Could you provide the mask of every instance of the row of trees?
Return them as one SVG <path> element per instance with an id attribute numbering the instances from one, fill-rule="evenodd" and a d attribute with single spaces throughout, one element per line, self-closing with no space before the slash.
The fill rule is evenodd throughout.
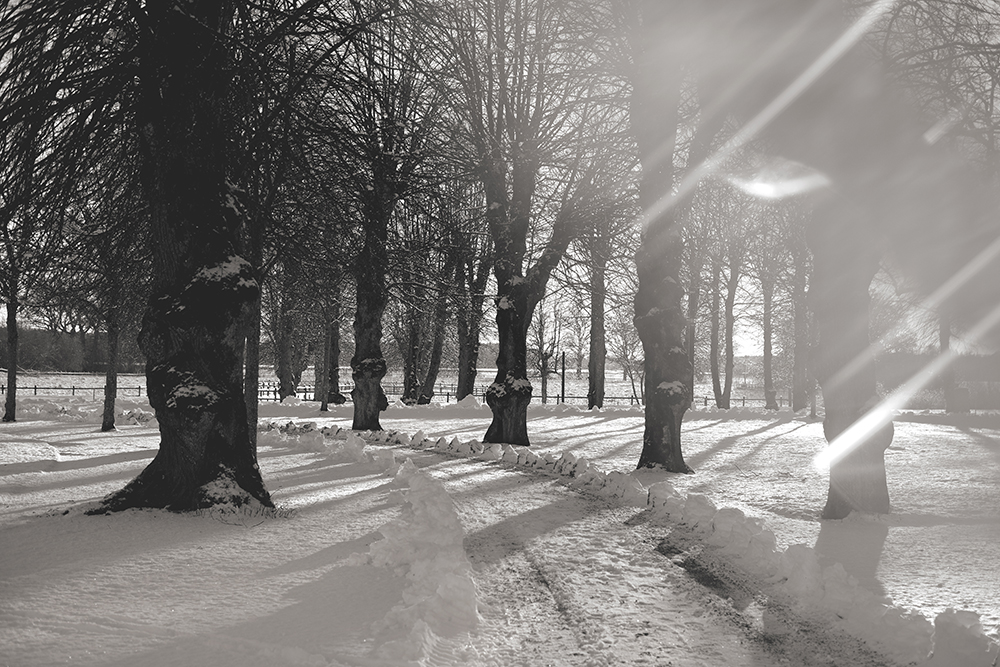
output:
<path id="1" fill-rule="evenodd" d="M 719 405 L 727 404 L 731 392 L 737 293 L 751 281 L 760 297 L 767 396 L 774 403 L 770 363 L 777 321 L 790 322 L 784 347 L 794 349 L 794 405 L 805 405 L 807 347 L 818 338 L 821 351 L 841 324 L 827 316 L 811 334 L 805 300 L 811 268 L 807 247 L 834 247 L 811 220 L 805 199 L 845 173 L 840 158 L 866 165 L 871 147 L 827 146 L 801 114 L 838 98 L 843 72 L 760 136 L 740 124 L 781 91 L 819 44 L 836 43 L 838 20 L 827 5 L 784 7 L 777 22 L 761 9 L 726 3 L 703 8 L 651 0 L 398 0 L 272 0 L 262 3 L 117 0 L 94 8 L 66 0 L 4 2 L 0 14 L 0 212 L 5 222 L 2 278 L 11 364 L 5 421 L 16 415 L 17 317 L 26 301 L 101 322 L 115 351 L 120 332 L 139 323 L 150 397 L 161 427 L 161 452 L 141 476 L 106 504 L 110 510 L 145 504 L 183 508 L 210 503 L 205 484 L 220 477 L 236 483 L 238 497 L 270 502 L 255 463 L 254 441 L 261 331 L 272 338 L 283 395 L 293 392 L 306 357 L 318 357 L 322 403 L 343 401 L 337 390 L 342 322 L 353 322 L 354 429 L 380 429 L 388 333 L 400 348 L 407 401 L 429 401 L 441 361 L 449 317 L 455 324 L 460 396 L 472 392 L 488 298 L 493 298 L 498 371 L 485 397 L 494 415 L 483 440 L 527 445 L 529 333 L 541 364 L 551 353 L 539 304 L 558 279 L 586 312 L 591 405 L 601 405 L 607 347 L 641 341 L 646 424 L 639 464 L 685 472 L 679 426 L 692 397 L 694 354 L 706 342 Z M 882 54 L 891 60 L 925 39 L 926 16 L 881 13 Z M 864 91 L 828 125 L 841 133 L 865 106 L 885 101 Z M 632 326 L 608 333 L 608 308 L 622 310 L 621 293 L 632 295 Z M 978 31 L 991 14 L 973 2 L 933 17 L 958 21 L 967 9 Z M 853 54 L 843 69 L 874 87 L 882 82 Z M 765 49 L 778 35 L 814 34 L 813 43 L 778 42 L 793 58 Z M 751 88 L 740 77 L 745 64 L 762 53 Z M 961 79 L 961 95 L 972 95 L 987 79 Z M 110 353 L 107 404 L 113 408 L 115 362 Z M 936 71 L 934 62 L 899 73 L 915 87 L 913 72 Z M 835 232 L 869 238 L 857 220 Z M 702 312 L 708 313 L 708 337 L 695 327 Z M 763 158 L 775 148 L 792 159 Z M 878 265 L 877 244 L 865 250 Z"/>

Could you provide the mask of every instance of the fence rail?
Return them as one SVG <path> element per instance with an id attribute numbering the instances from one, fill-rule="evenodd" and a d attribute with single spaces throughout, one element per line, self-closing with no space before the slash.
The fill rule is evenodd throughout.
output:
<path id="1" fill-rule="evenodd" d="M 105 387 L 61 387 L 27 386 L 18 384 L 20 394 L 54 396 L 90 396 L 94 399 L 104 395 Z M 259 383 L 258 400 L 264 402 L 278 402 L 280 396 L 279 383 L 267 381 Z M 457 395 L 457 384 L 437 384 L 432 402 L 441 403 L 451 403 Z M 606 396 L 604 398 L 605 405 L 641 405 L 642 400 L 634 396 Z M 546 397 L 550 403 L 587 404 L 588 396 L 569 395 L 563 396 L 554 395 Z M 740 396 L 731 398 L 730 405 L 734 407 L 745 407 L 759 404 L 763 406 L 766 402 L 764 398 Z M 315 385 L 300 385 L 295 394 L 301 401 L 317 401 Z M 143 386 L 117 388 L 119 397 L 141 397 L 143 393 Z M 402 397 L 403 384 L 399 383 L 388 383 L 383 385 L 383 389 L 388 397 Z M 692 405 L 706 407 L 715 403 L 714 397 L 704 396 L 695 396 Z M 484 401 L 488 385 L 478 385 L 474 388 L 473 395 Z M 353 385 L 343 383 L 339 388 L 341 394 L 350 402 L 350 395 Z M 789 403 L 783 397 L 777 396 L 778 407 L 784 407 Z M 6 385 L 0 384 L 0 395 L 6 395 Z"/>
<path id="2" fill-rule="evenodd" d="M 96 399 L 99 393 L 103 397 L 106 387 L 78 387 L 74 386 L 66 387 L 48 387 L 33 385 L 29 386 L 18 383 L 17 387 L 19 395 L 44 395 L 49 396 L 53 395 L 62 396 L 68 395 L 73 396 L 89 396 Z M 122 397 L 135 396 L 140 398 L 143 394 L 143 386 L 117 387 L 117 396 Z M 0 383 L 0 395 L 6 395 L 6 385 Z"/>

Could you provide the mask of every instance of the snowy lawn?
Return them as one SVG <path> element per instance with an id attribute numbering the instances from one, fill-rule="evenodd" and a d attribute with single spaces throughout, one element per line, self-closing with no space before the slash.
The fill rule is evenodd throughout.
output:
<path id="1" fill-rule="evenodd" d="M 350 408 L 340 407 L 320 417 L 313 404 L 262 405 L 259 459 L 279 512 L 215 511 L 193 516 L 137 510 L 109 516 L 84 516 L 82 510 L 135 476 L 155 453 L 159 437 L 144 403 L 123 403 L 119 432 L 97 434 L 98 404 L 67 398 L 23 400 L 22 422 L 0 426 L 0 665 L 619 665 L 844 665 L 918 664 L 983 667 L 994 663 L 1000 620 L 1000 418 L 903 415 L 887 458 L 894 514 L 820 523 L 827 478 L 811 464 L 823 444 L 821 425 L 787 413 L 691 411 L 684 428 L 686 458 L 697 474 L 630 473 L 638 457 L 643 416 L 630 410 L 587 413 L 558 406 L 533 406 L 530 411 L 531 450 L 479 446 L 491 413 L 482 406 L 391 407 L 382 417 L 391 438 L 349 435 Z"/>

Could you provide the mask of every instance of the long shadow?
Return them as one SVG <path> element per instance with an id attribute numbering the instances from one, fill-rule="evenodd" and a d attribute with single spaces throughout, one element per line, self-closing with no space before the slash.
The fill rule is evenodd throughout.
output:
<path id="1" fill-rule="evenodd" d="M 969 427 L 963 426 L 955 426 L 954 428 L 967 435 L 991 452 L 995 456 L 1000 458 L 1000 441 L 976 431 Z"/>
<path id="2" fill-rule="evenodd" d="M 68 461 L 64 459 L 58 460 L 49 459 L 6 464 L 0 465 L 0 476 L 6 476 L 15 474 L 37 472 L 60 472 L 91 468 L 153 457 L 157 450 L 151 449 L 142 449 L 94 457 L 82 458 Z"/>
<path id="3" fill-rule="evenodd" d="M 843 565 L 847 573 L 855 577 L 861 585 L 878 596 L 886 595 L 882 583 L 875 577 L 889 530 L 888 526 L 882 523 L 867 521 L 821 521 L 821 530 L 814 547 L 824 567 L 838 561 Z"/>
<path id="4" fill-rule="evenodd" d="M 775 421 L 767 424 L 759 428 L 732 436 L 728 436 L 721 439 L 714 445 L 687 458 L 687 462 L 691 467 L 695 468 L 707 459 L 731 447 L 742 439 L 763 433 L 783 424 L 785 422 Z"/>
<path id="5" fill-rule="evenodd" d="M 465 549 L 473 565 L 478 568 L 485 565 L 494 564 L 523 549 L 533 539 L 584 518 L 593 512 L 598 502 L 582 502 L 579 496 L 553 502 L 506 518 L 496 523 L 476 531 L 469 532 L 464 541 Z"/>

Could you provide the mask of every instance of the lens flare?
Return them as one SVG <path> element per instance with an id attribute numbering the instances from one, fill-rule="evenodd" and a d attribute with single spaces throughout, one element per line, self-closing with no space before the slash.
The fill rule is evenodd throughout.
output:
<path id="1" fill-rule="evenodd" d="M 814 457 L 814 466 L 823 472 L 853 451 L 880 429 L 891 422 L 896 411 L 902 409 L 910 398 L 923 389 L 937 376 L 957 359 L 957 353 L 949 349 L 938 356 L 834 439 L 823 452 Z M 975 344 L 1000 323 L 1000 306 L 999 304 L 968 331 L 967 339 L 970 344 Z"/>

